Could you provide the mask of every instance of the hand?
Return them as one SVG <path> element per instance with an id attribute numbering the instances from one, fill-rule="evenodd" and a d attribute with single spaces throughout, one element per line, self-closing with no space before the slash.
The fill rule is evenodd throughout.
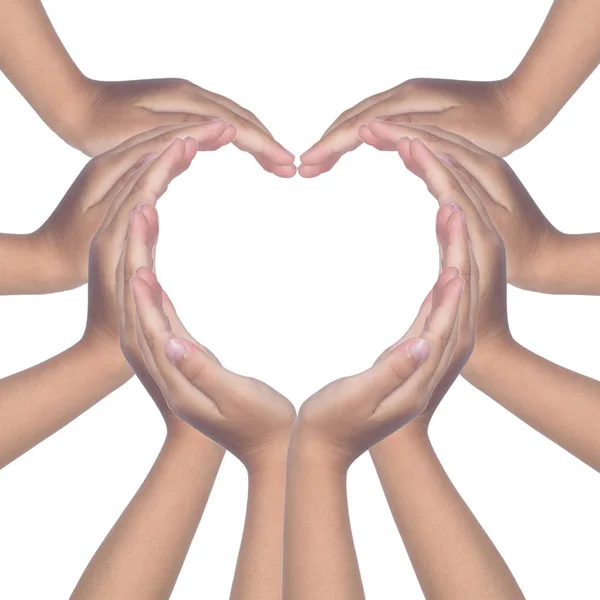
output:
<path id="1" fill-rule="evenodd" d="M 510 81 L 479 82 L 436 79 L 412 79 L 391 89 L 368 98 L 341 114 L 314 146 L 301 155 L 300 175 L 304 177 L 314 177 L 330 170 L 344 154 L 357 148 L 362 142 L 358 135 L 359 127 L 377 118 L 399 123 L 436 125 L 465 136 L 485 149 L 500 155 L 507 155 L 529 140 L 519 138 L 525 127 L 511 101 Z"/>
<path id="2" fill-rule="evenodd" d="M 145 369 L 156 385 L 170 410 L 180 418 L 237 456 L 250 472 L 274 456 L 285 456 L 291 428 L 295 418 L 295 409 L 287 399 L 267 385 L 257 380 L 236 374 L 224 368 L 210 351 L 192 338 L 179 319 L 169 299 L 162 289 L 146 258 L 131 256 L 131 261 L 126 268 L 136 274 L 130 281 L 137 317 L 135 321 L 137 344 L 144 359 Z M 143 206 L 133 217 L 132 227 L 144 226 L 143 218 L 149 219 Z M 133 360 L 134 370 L 140 374 Z"/>
<path id="3" fill-rule="evenodd" d="M 32 235 L 43 242 L 39 244 L 44 250 L 44 255 L 50 257 L 46 263 L 51 265 L 54 289 L 59 290 L 70 289 L 84 284 L 88 278 L 88 256 L 91 240 L 104 219 L 117 191 L 123 187 L 139 169 L 165 149 L 176 138 L 192 137 L 198 141 L 199 149 L 207 150 L 217 149 L 233 140 L 236 133 L 234 127 L 222 121 L 182 126 L 165 126 L 139 134 L 115 148 L 91 160 L 77 178 L 46 222 Z"/>
<path id="4" fill-rule="evenodd" d="M 397 140 L 403 137 L 413 138 L 418 137 L 437 155 L 452 166 L 478 195 L 506 245 L 508 282 L 525 289 L 541 289 L 551 270 L 564 235 L 547 220 L 514 172 L 504 160 L 478 147 L 460 136 L 432 126 L 411 127 L 374 121 L 367 125 L 361 126 L 359 134 L 364 141 L 379 149 L 391 150 L 397 148 Z"/>
<path id="5" fill-rule="evenodd" d="M 157 79 L 151 80 L 107 82 L 90 81 L 91 88 L 89 108 L 74 126 L 74 134 L 68 142 L 91 156 L 110 149 L 135 134 L 164 125 L 182 125 L 187 123 L 204 122 L 212 118 L 221 118 L 235 126 L 238 133 L 234 144 L 239 148 L 252 154 L 264 169 L 282 177 L 292 177 L 295 173 L 294 156 L 279 144 L 255 115 L 227 98 L 199 87 L 183 79 Z"/>
<path id="6" fill-rule="evenodd" d="M 476 329 L 476 343 L 473 355 L 477 354 L 479 350 L 496 340 L 506 341 L 512 339 L 509 328 L 507 314 L 506 283 L 506 262 L 503 242 L 487 212 L 483 201 L 461 172 L 450 165 L 441 161 L 418 139 L 411 140 L 401 139 L 398 143 L 398 151 L 408 169 L 425 181 L 429 190 L 442 206 L 452 202 L 464 211 L 469 237 L 479 272 L 479 305 Z"/>
<path id="7" fill-rule="evenodd" d="M 371 368 L 362 373 L 333 382 L 315 394 L 302 405 L 293 431 L 291 444 L 318 447 L 318 452 L 332 455 L 345 469 L 362 453 L 425 412 L 431 413 L 468 358 L 473 345 L 475 316 L 477 312 L 477 267 L 473 260 L 462 211 L 448 205 L 440 210 L 437 219 L 437 231 L 440 244 L 442 270 L 434 287 L 424 302 L 415 321 L 403 338 L 382 354 Z M 434 396 L 435 392 L 443 388 L 443 393 Z"/>
<path id="8" fill-rule="evenodd" d="M 92 240 L 89 257 L 88 316 L 85 337 L 99 337 L 119 349 L 119 336 L 115 295 L 115 274 L 125 241 L 131 214 L 135 206 L 146 203 L 154 205 L 166 190 L 169 182 L 188 168 L 197 152 L 198 142 L 193 138 L 182 139 L 177 138 L 157 157 L 130 174 L 129 179 L 122 185 L 114 186 L 108 193 L 110 205 L 103 222 Z"/>

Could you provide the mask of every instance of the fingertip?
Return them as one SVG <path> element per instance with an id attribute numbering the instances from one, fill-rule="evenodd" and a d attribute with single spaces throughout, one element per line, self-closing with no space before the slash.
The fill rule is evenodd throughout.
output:
<path id="1" fill-rule="evenodd" d="M 408 352 L 411 357 L 415 362 L 420 363 L 427 359 L 430 353 L 431 349 L 429 342 L 426 339 L 418 338 L 409 344 L 408 348 Z"/>
<path id="2" fill-rule="evenodd" d="M 184 340 L 177 338 L 171 338 L 166 342 L 165 347 L 165 353 L 168 359 L 177 367 L 183 359 L 187 356 L 188 352 L 188 348 L 186 343 Z"/>

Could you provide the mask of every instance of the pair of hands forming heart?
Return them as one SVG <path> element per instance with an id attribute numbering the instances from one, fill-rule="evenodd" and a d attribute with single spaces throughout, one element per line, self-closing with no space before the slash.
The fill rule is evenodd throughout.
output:
<path id="1" fill-rule="evenodd" d="M 289 443 L 306 445 L 331 454 L 346 468 L 369 448 L 414 419 L 426 427 L 433 412 L 469 357 L 475 342 L 479 297 L 479 275 L 463 212 L 451 199 L 454 177 L 449 169 L 418 140 L 401 142 L 401 157 L 417 166 L 442 205 L 438 211 L 436 227 L 440 251 L 440 275 L 405 336 L 380 356 L 371 368 L 359 374 L 333 382 L 306 400 L 298 414 L 286 398 L 262 382 L 235 374 L 222 366 L 214 355 L 191 336 L 180 321 L 170 300 L 161 287 L 154 272 L 154 261 L 158 232 L 158 216 L 155 205 L 171 180 L 189 167 L 198 147 L 196 139 L 175 140 L 166 150 L 139 169 L 129 181 L 130 197 L 122 204 L 123 210 L 134 208 L 116 272 L 115 289 L 120 343 L 127 360 L 157 404 L 170 431 L 195 428 L 237 456 L 249 470 L 273 447 L 287 447 Z"/>

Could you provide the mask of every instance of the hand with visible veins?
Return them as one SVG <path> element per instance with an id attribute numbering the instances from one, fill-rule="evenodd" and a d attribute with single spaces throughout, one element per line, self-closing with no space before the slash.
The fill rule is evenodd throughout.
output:
<path id="1" fill-rule="evenodd" d="M 423 125 L 436 126 L 465 137 L 479 146 L 503 157 L 529 142 L 546 127 L 600 62 L 600 9 L 597 0 L 555 0 L 542 28 L 522 61 L 511 75 L 498 81 L 468 81 L 419 78 L 406 81 L 391 89 L 367 98 L 341 114 L 315 145 L 301 155 L 300 176 L 314 177 L 330 170 L 344 154 L 359 147 L 362 141 L 358 134 L 359 127 L 376 119 L 418 126 Z"/>
<path id="2" fill-rule="evenodd" d="M 0 251 L 6 259 L 0 263 L 0 294 L 34 294 L 49 293 L 73 288 L 88 282 L 88 255 L 91 241 L 104 218 L 116 193 L 130 180 L 131 175 L 161 152 L 176 138 L 192 137 L 197 141 L 198 150 L 215 150 L 232 141 L 235 136 L 235 129 L 221 120 L 210 123 L 182 126 L 166 126 L 140 134 L 117 147 L 91 160 L 82 171 L 46 222 L 34 233 L 23 235 L 0 234 Z"/>
<path id="3" fill-rule="evenodd" d="M 284 596 L 286 600 L 322 599 L 335 600 L 363 599 L 364 595 L 350 527 L 346 494 L 346 479 L 348 468 L 358 456 L 388 436 L 428 417 L 459 373 L 473 346 L 478 294 L 478 271 L 472 255 L 462 212 L 455 207 L 445 207 L 438 213 L 437 230 L 441 252 L 441 272 L 433 289 L 424 301 L 416 319 L 403 338 L 383 353 L 371 368 L 362 373 L 333 382 L 315 394 L 302 405 L 292 433 L 288 455 L 288 468 L 284 554 Z"/>
<path id="4" fill-rule="evenodd" d="M 561 367 L 533 353 L 516 342 L 509 329 L 506 302 L 506 274 L 504 245 L 486 209 L 486 204 L 463 170 L 441 161 L 418 139 L 401 139 L 398 143 L 399 152 L 408 169 L 424 180 L 432 194 L 442 206 L 452 202 L 464 211 L 472 247 L 479 270 L 480 297 L 475 348 L 462 373 L 468 381 L 534 428 L 595 469 L 600 470 L 600 382 Z"/>
<path id="5" fill-rule="evenodd" d="M 360 127 L 359 134 L 365 142 L 381 150 L 397 149 L 398 139 L 403 137 L 420 139 L 437 155 L 461 173 L 481 199 L 487 211 L 504 242 L 507 254 L 508 281 L 515 286 L 540 292 L 572 294 L 600 294 L 600 282 L 594 274 L 600 266 L 600 233 L 574 235 L 562 233 L 547 220 L 514 172 L 504 160 L 478 147 L 460 136 L 432 126 L 408 126 L 375 121 Z"/>
<path id="6" fill-rule="evenodd" d="M 124 277 L 117 276 L 121 286 L 130 285 L 134 295 L 124 294 L 124 310 L 121 328 L 121 342 L 131 365 L 161 409 L 171 427 L 179 429 L 193 427 L 230 451 L 242 461 L 248 472 L 248 499 L 246 521 L 231 596 L 235 600 L 278 600 L 281 596 L 283 518 L 287 451 L 290 433 L 296 413 L 292 404 L 278 392 L 258 380 L 238 375 L 224 368 L 209 350 L 194 340 L 181 323 L 170 300 L 161 287 L 154 273 L 151 248 L 156 244 L 157 218 L 153 208 L 143 205 L 132 214 L 130 238 L 143 240 L 144 245 L 137 243 L 137 251 L 129 244 L 123 267 Z"/>
<path id="7" fill-rule="evenodd" d="M 72 60 L 53 27 L 40 0 L 0 0 L 0 69 L 8 78 L 50 128 L 69 144 L 91 156 L 107 151 L 133 136 L 142 132 L 166 125 L 181 125 L 205 122 L 213 118 L 223 119 L 236 127 L 235 145 L 253 156 L 264 169 L 281 177 L 292 177 L 296 172 L 293 155 L 279 144 L 255 115 L 232 100 L 202 88 L 184 79 L 155 79 L 132 81 L 99 81 L 86 77 Z"/>

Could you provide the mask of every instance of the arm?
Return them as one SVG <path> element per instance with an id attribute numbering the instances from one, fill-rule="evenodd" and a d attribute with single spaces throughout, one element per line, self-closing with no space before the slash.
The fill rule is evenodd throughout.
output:
<path id="1" fill-rule="evenodd" d="M 99 335 L 86 335 L 82 340 L 66 351 L 38 365 L 0 381 L 0 469 L 70 422 L 127 381 L 131 376 L 131 372 L 117 345 Z"/>
<path id="2" fill-rule="evenodd" d="M 288 471 L 286 493 L 283 600 L 363 600 L 365 596 L 351 530 L 347 498 L 346 483 L 347 468 L 333 458 L 330 451 L 324 447 L 317 451 L 308 444 L 294 443 L 290 448 L 288 459 Z"/>
<path id="3" fill-rule="evenodd" d="M 464 210 L 475 255 L 481 273 L 480 280 L 483 284 L 480 293 L 481 300 L 477 324 L 477 337 L 474 352 L 462 372 L 465 378 L 533 427 L 594 468 L 600 469 L 600 383 L 553 364 L 517 344 L 513 339 L 509 328 L 506 301 L 506 268 L 504 244 L 487 211 L 484 200 L 461 170 L 448 163 L 441 163 L 420 140 L 409 141 L 403 138 L 398 145 L 399 151 L 408 168 L 422 177 L 432 193 L 443 206 L 452 201 Z"/>
<path id="4" fill-rule="evenodd" d="M 507 81 L 508 91 L 517 114 L 522 115 L 522 132 L 517 146 L 525 145 L 546 127 L 571 97 L 600 63 L 600 6 L 596 0 L 555 0 L 541 29 L 529 50 L 517 68 Z"/>
<path id="5" fill-rule="evenodd" d="M 248 468 L 248 498 L 245 524 L 234 579 L 230 596 L 231 600 L 281 600 L 282 557 L 286 472 L 286 463 L 287 445 L 283 444 L 258 457 L 253 466 Z"/>
<path id="6" fill-rule="evenodd" d="M 296 172 L 293 155 L 279 144 L 254 114 L 231 100 L 181 79 L 164 79 L 106 82 L 89 79 L 81 73 L 62 44 L 39 0 L 0 0 L 0 68 L 50 128 L 68 143 L 89 155 L 96 155 L 112 148 L 134 135 L 164 125 L 179 125 L 202 122 L 212 118 L 221 118 L 237 127 L 238 133 L 235 145 L 255 156 L 260 165 L 267 171 L 282 177 L 292 177 Z"/>
<path id="7" fill-rule="evenodd" d="M 168 436 L 154 465 L 137 493 L 110 532 L 92 559 L 73 592 L 70 600 L 89 600 L 109 598 L 113 600 L 140 598 L 147 600 L 165 600 L 170 596 L 198 526 L 211 491 L 223 456 L 223 449 L 189 427 L 186 434 Z"/>
<path id="8" fill-rule="evenodd" d="M 51 252 L 51 246 L 44 237 L 34 234 L 0 234 L 0 294 L 5 295 L 34 293 L 44 293 L 54 291 L 55 282 L 61 279 L 59 264 Z"/>
<path id="9" fill-rule="evenodd" d="M 64 47 L 50 22 L 43 6 L 39 0 L 0 0 L 0 68 L 8 78 L 50 128 L 64 139 L 69 140 L 75 136 L 77 125 L 83 118 L 90 105 L 93 93 L 92 83 L 79 70 Z"/>
<path id="10" fill-rule="evenodd" d="M 393 516 L 425 596 L 429 600 L 478 600 L 484 597 L 490 600 L 524 600 L 523 595 L 501 555 L 453 485 L 434 452 L 425 428 L 412 423 L 373 448 L 371 454 Z"/>
<path id="11" fill-rule="evenodd" d="M 510 337 L 499 336 L 478 346 L 463 373 L 465 379 L 535 429 L 595 469 L 600 471 L 600 382 L 574 372 L 548 361 L 520 345 Z"/>
<path id="12" fill-rule="evenodd" d="M 555 0 L 547 19 L 529 51 L 512 75 L 499 81 L 469 81 L 421 78 L 406 81 L 393 88 L 367 98 L 341 114 L 317 143 L 301 155 L 300 176 L 315 177 L 333 168 L 342 155 L 358 147 L 363 140 L 357 136 L 360 126 L 374 119 L 383 119 L 387 122 L 436 126 L 461 135 L 488 151 L 504 156 L 525 145 L 545 128 L 600 62 L 600 6 L 596 0 Z"/>

